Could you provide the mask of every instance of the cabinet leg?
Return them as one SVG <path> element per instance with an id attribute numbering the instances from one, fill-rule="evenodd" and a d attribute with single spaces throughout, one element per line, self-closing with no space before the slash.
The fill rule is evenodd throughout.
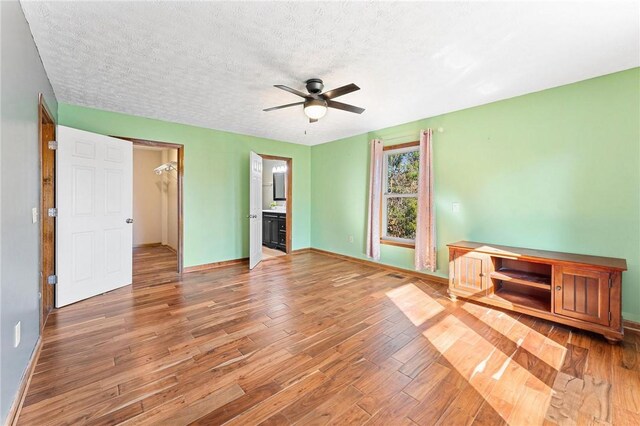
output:
<path id="1" fill-rule="evenodd" d="M 449 291 L 448 290 L 448 295 L 451 301 L 456 302 L 457 300 L 457 296 Z"/>
<path id="2" fill-rule="evenodd" d="M 617 338 L 613 337 L 604 336 L 607 341 L 609 344 L 614 345 L 618 344 L 622 340 L 621 338 Z"/>

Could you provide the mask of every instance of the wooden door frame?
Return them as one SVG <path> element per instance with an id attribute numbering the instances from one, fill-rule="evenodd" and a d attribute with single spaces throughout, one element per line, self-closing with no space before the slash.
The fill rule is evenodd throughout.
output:
<path id="1" fill-rule="evenodd" d="M 184 165 L 184 145 L 175 143 L 157 141 L 119 136 L 111 136 L 120 139 L 130 141 L 135 146 L 143 146 L 160 148 L 165 149 L 177 149 L 178 166 L 177 175 L 178 180 L 177 185 L 178 211 L 178 240 L 177 257 L 178 273 L 183 273 L 184 236 L 183 229 L 184 224 L 183 215 L 183 187 Z"/>
<path id="2" fill-rule="evenodd" d="M 292 158 L 288 157 L 284 157 L 265 154 L 259 154 L 263 159 L 272 160 L 277 160 L 286 162 L 287 170 L 287 178 L 286 201 L 286 254 L 290 254 L 292 250 L 292 178 L 293 174 L 292 163 Z"/>
<path id="3" fill-rule="evenodd" d="M 55 208 L 55 194 L 56 188 L 55 184 L 56 172 L 55 168 L 56 158 L 56 151 L 49 148 L 49 140 L 55 141 L 57 132 L 55 119 L 48 106 L 42 93 L 38 97 L 38 134 L 39 156 L 40 192 L 40 259 L 39 263 L 40 285 L 39 305 L 40 309 L 40 331 L 44 328 L 50 311 L 55 307 L 55 290 L 48 282 L 48 276 L 56 273 L 56 243 L 55 218 L 50 218 L 53 225 L 53 236 L 52 240 L 45 238 L 45 221 L 49 221 L 48 208 Z M 48 165 L 53 161 L 53 171 L 52 176 L 45 176 L 45 161 Z M 44 125 L 52 126 L 52 137 L 45 137 Z M 50 308 L 45 313 L 45 299 L 51 302 Z M 47 184 L 52 178 L 54 184 Z"/>

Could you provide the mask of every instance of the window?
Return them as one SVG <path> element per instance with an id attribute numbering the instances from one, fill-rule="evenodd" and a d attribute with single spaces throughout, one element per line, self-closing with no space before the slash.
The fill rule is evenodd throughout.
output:
<path id="1" fill-rule="evenodd" d="M 384 158 L 383 171 L 384 175 L 382 205 L 382 242 L 395 243 L 414 245 L 416 232 L 419 155 L 419 148 L 416 143 L 411 146 L 395 149 L 390 149 L 384 152 Z"/>

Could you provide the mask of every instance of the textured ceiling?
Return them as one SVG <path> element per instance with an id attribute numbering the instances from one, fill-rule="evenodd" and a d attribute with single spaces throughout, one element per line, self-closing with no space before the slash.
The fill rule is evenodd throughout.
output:
<path id="1" fill-rule="evenodd" d="M 67 103 L 311 145 L 635 67 L 640 65 L 639 7 L 637 2 L 498 3 L 494 2 L 383 3 L 315 2 L 160 2 L 21 2 L 58 100 Z M 337 100 L 366 108 L 362 116 L 332 109 L 318 123 L 308 124 L 301 107 L 262 113 L 264 108 L 300 100 L 296 96 L 272 87 L 275 83 L 303 90 L 306 78 L 323 78 L 326 90 L 354 82 L 362 89 Z"/>

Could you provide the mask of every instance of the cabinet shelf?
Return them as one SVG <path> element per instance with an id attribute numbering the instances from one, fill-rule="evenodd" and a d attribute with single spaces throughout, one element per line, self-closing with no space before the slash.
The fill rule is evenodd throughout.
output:
<path id="1" fill-rule="evenodd" d="M 522 306 L 540 311 L 547 312 L 551 312 L 551 302 L 549 296 L 530 294 L 525 294 L 504 288 L 501 288 L 489 297 L 492 298 L 498 298 L 518 306 Z"/>
<path id="2" fill-rule="evenodd" d="M 491 278 L 512 283 L 533 287 L 543 290 L 550 291 L 551 285 L 551 276 L 531 272 L 527 272 L 513 269 L 502 268 L 490 274 Z"/>

